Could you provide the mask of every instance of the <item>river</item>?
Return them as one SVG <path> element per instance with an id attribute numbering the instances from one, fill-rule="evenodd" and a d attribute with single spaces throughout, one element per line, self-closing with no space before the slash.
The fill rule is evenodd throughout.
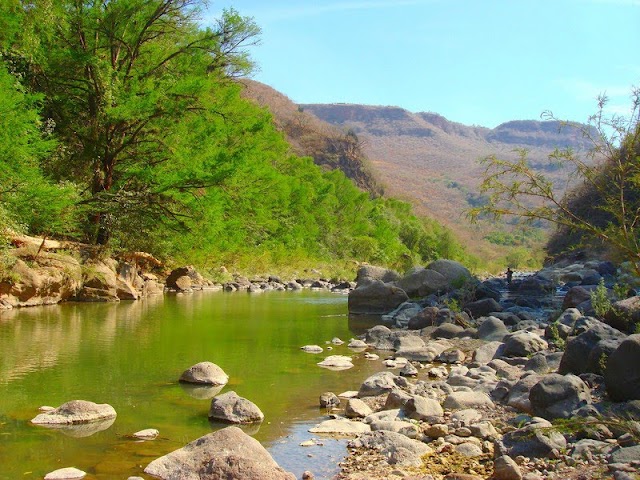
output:
<path id="1" fill-rule="evenodd" d="M 114 304 L 65 304 L 0 312 L 0 479 L 40 479 L 55 469 L 72 466 L 88 472 L 87 480 L 125 479 L 134 475 L 150 478 L 141 472 L 150 461 L 224 425 L 210 423 L 207 417 L 210 400 L 206 393 L 188 388 L 176 382 L 183 370 L 200 361 L 211 361 L 222 367 L 231 379 L 223 391 L 233 390 L 257 404 L 266 415 L 263 425 L 245 430 L 266 446 L 281 466 L 300 477 L 304 470 L 312 470 L 318 478 L 329 478 L 337 472 L 337 464 L 345 453 L 345 442 L 323 438 L 323 446 L 299 447 L 300 442 L 314 437 L 306 431 L 326 414 L 318 406 L 318 396 L 325 391 L 339 392 L 356 389 L 365 377 L 382 368 L 380 362 L 372 362 L 342 345 L 315 356 L 299 350 L 304 344 L 324 344 L 336 336 L 347 341 L 370 325 L 357 324 L 347 318 L 346 296 L 320 292 L 270 292 L 252 295 L 244 293 L 199 292 L 189 295 L 164 295 L 139 301 Z M 112 405 L 119 414 L 113 424 L 96 433 L 82 429 L 56 430 L 30 424 L 41 405 L 57 406 L 74 398 Z M 315 364 L 329 354 L 354 355 L 354 369 L 336 372 L 319 367 Z M 135 441 L 128 435 L 146 428 L 157 428 L 161 435 L 154 441 Z"/>

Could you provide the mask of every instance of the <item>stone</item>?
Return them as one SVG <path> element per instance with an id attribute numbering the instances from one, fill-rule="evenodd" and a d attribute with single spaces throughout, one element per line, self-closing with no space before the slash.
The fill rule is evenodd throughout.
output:
<path id="1" fill-rule="evenodd" d="M 332 392 L 326 392 L 320 395 L 319 400 L 320 407 L 325 408 L 329 408 L 336 407 L 340 405 L 340 400 L 336 394 Z"/>
<path id="2" fill-rule="evenodd" d="M 404 336 L 396 337 L 393 342 L 393 349 L 397 351 L 400 350 L 409 350 L 425 348 L 426 344 L 422 338 L 416 335 L 406 335 Z"/>
<path id="3" fill-rule="evenodd" d="M 444 259 L 440 259 L 431 263 L 426 267 L 429 269 L 434 270 L 444 276 L 447 282 L 451 287 L 456 288 L 462 287 L 464 283 L 473 279 L 473 277 L 467 268 L 460 263 L 452 260 Z"/>
<path id="4" fill-rule="evenodd" d="M 503 321 L 493 316 L 490 316 L 485 318 L 478 328 L 477 334 L 480 339 L 490 342 L 495 341 L 502 342 L 505 336 L 510 333 L 503 322 Z"/>
<path id="5" fill-rule="evenodd" d="M 436 325 L 436 320 L 438 316 L 439 310 L 437 307 L 426 307 L 409 320 L 407 327 L 410 330 L 419 330 L 426 327 Z"/>
<path id="6" fill-rule="evenodd" d="M 469 427 L 472 435 L 478 438 L 492 440 L 494 440 L 500 436 L 497 431 L 491 422 L 487 421 L 483 421 L 474 424 Z"/>
<path id="7" fill-rule="evenodd" d="M 416 438 L 420 432 L 419 427 L 415 424 L 407 421 L 397 420 L 387 421 L 389 420 L 374 420 L 369 423 L 372 431 L 379 431 L 381 430 L 399 433 L 410 438 Z"/>
<path id="8" fill-rule="evenodd" d="M 145 430 L 138 431 L 132 434 L 133 437 L 144 440 L 152 440 L 156 438 L 159 434 L 159 431 L 156 429 L 143 429 Z"/>
<path id="9" fill-rule="evenodd" d="M 49 424 L 64 425 L 77 424 L 102 421 L 115 418 L 117 414 L 113 407 L 107 404 L 97 404 L 89 401 L 79 400 L 74 400 L 64 404 L 53 410 L 38 415 L 30 421 L 35 424 Z"/>
<path id="10" fill-rule="evenodd" d="M 449 281 L 440 273 L 434 270 L 418 267 L 413 269 L 406 275 L 396 282 L 397 286 L 405 291 L 409 297 L 423 297 L 431 294 L 446 291 Z"/>
<path id="11" fill-rule="evenodd" d="M 395 375 L 391 372 L 384 371 L 376 373 L 367 378 L 362 384 L 358 392 L 359 397 L 374 396 L 381 395 L 389 392 L 395 388 L 401 388 L 407 385 L 406 381 L 401 377 Z"/>
<path id="12" fill-rule="evenodd" d="M 499 457 L 494 460 L 494 473 L 493 478 L 496 480 L 522 480 L 522 474 L 518 465 L 512 458 L 506 455 L 504 455 Z"/>
<path id="13" fill-rule="evenodd" d="M 634 329 L 636 324 L 640 323 L 640 296 L 634 296 L 613 303 L 612 307 L 607 313 L 604 320 L 607 324 L 621 331 L 630 333 Z"/>
<path id="14" fill-rule="evenodd" d="M 521 330 L 507 336 L 504 340 L 505 345 L 503 353 L 503 356 L 510 357 L 525 357 L 538 351 L 548 349 L 548 343 L 538 335 L 532 332 Z"/>
<path id="15" fill-rule="evenodd" d="M 444 323 L 436 328 L 431 334 L 431 338 L 441 338 L 450 339 L 458 337 L 463 331 L 464 333 L 464 328 L 458 325 L 450 323 Z"/>
<path id="16" fill-rule="evenodd" d="M 562 308 L 565 310 L 570 308 L 574 308 L 586 301 L 590 300 L 590 291 L 581 286 L 574 286 L 569 289 L 566 294 L 563 300 Z"/>
<path id="17" fill-rule="evenodd" d="M 308 353 L 321 353 L 323 352 L 323 348 L 317 345 L 306 345 L 300 348 L 302 350 Z"/>
<path id="18" fill-rule="evenodd" d="M 244 398 L 239 396 L 232 390 L 213 398 L 208 415 L 210 419 L 231 423 L 247 424 L 248 423 L 258 423 L 264 421 L 264 415 L 260 409 L 252 402 Z"/>
<path id="19" fill-rule="evenodd" d="M 636 462 L 640 461 L 640 444 L 635 446 L 621 448 L 612 452 L 611 455 L 611 459 L 610 463 L 627 463 Z"/>
<path id="20" fill-rule="evenodd" d="M 586 405 L 591 404 L 591 396 L 589 387 L 577 376 L 570 374 L 565 375 L 555 374 L 550 374 L 545 376 L 535 385 L 531 389 L 529 396 L 533 413 L 538 416 L 551 420 L 561 418 L 565 419 L 572 417 L 574 411 Z"/>
<path id="21" fill-rule="evenodd" d="M 177 479 L 184 480 L 212 480 L 226 478 L 232 478 L 236 480 L 295 480 L 296 476 L 281 469 L 268 452 L 259 442 L 243 432 L 238 427 L 227 427 L 199 438 L 183 447 L 153 461 L 143 470 L 147 474 L 165 480 Z"/>
<path id="22" fill-rule="evenodd" d="M 406 293 L 400 288 L 390 284 L 386 284 L 379 280 L 375 280 L 364 285 L 360 285 L 355 289 L 349 292 L 348 299 L 348 309 L 350 314 L 384 314 L 390 312 L 409 299 Z"/>
<path id="23" fill-rule="evenodd" d="M 419 304 L 408 301 L 404 302 L 392 311 L 387 314 L 382 315 L 381 318 L 382 322 L 393 325 L 397 328 L 405 328 L 408 324 L 409 320 L 421 311 L 422 308 Z"/>
<path id="24" fill-rule="evenodd" d="M 495 358 L 500 356 L 504 347 L 504 343 L 497 341 L 493 341 L 484 344 L 474 350 L 473 354 L 472 359 L 475 363 L 482 364 L 486 364 Z"/>
<path id="25" fill-rule="evenodd" d="M 451 349 L 443 352 L 436 357 L 436 361 L 447 364 L 460 364 L 466 359 L 465 354 L 461 350 L 457 349 Z"/>
<path id="26" fill-rule="evenodd" d="M 463 409 L 455 412 L 450 416 L 453 422 L 458 425 L 470 425 L 480 421 L 482 417 L 481 413 L 474 409 Z"/>
<path id="27" fill-rule="evenodd" d="M 442 407 L 448 410 L 454 410 L 483 407 L 493 407 L 494 405 L 489 396 L 483 392 L 465 391 L 458 391 L 450 394 L 446 397 Z"/>
<path id="28" fill-rule="evenodd" d="M 347 402 L 345 409 L 345 416 L 350 419 L 357 418 L 364 418 L 373 413 L 372 409 L 363 401 L 359 399 L 355 398 L 350 398 Z"/>
<path id="29" fill-rule="evenodd" d="M 337 355 L 327 356 L 323 361 L 317 363 L 317 365 L 326 368 L 340 370 L 352 368 L 355 365 L 353 365 L 351 357 L 347 356 Z"/>
<path id="30" fill-rule="evenodd" d="M 478 318 L 486 316 L 494 312 L 500 312 L 504 309 L 497 301 L 492 298 L 483 298 L 485 299 L 478 300 L 464 304 L 464 310 L 468 312 L 473 318 Z"/>
<path id="31" fill-rule="evenodd" d="M 197 384 L 214 385 L 224 385 L 228 383 L 229 377 L 219 366 L 211 362 L 199 362 L 183 372 L 179 380 L 180 382 Z"/>
<path id="32" fill-rule="evenodd" d="M 370 265 L 364 265 L 359 268 L 357 272 L 356 281 L 359 284 L 374 280 L 379 280 L 386 283 L 393 282 L 400 279 L 400 275 L 393 270 L 382 267 Z"/>
<path id="33" fill-rule="evenodd" d="M 433 399 L 419 396 L 412 396 L 405 404 L 402 408 L 406 416 L 414 420 L 425 421 L 430 423 L 439 422 L 444 414 L 443 409 L 439 402 Z"/>
<path id="34" fill-rule="evenodd" d="M 627 337 L 609 357 L 604 375 L 607 392 L 614 401 L 636 400 L 640 399 L 640 334 L 635 334 Z"/>
<path id="35" fill-rule="evenodd" d="M 367 330 L 365 337 L 365 343 L 376 349 L 385 350 L 394 350 L 394 342 L 396 337 L 396 333 L 391 331 L 389 328 L 383 325 L 377 325 Z"/>
<path id="36" fill-rule="evenodd" d="M 73 300 L 91 302 L 115 302 L 119 301 L 117 294 L 117 276 L 115 270 L 115 263 L 107 261 L 99 261 L 98 260 L 85 263 L 83 271 L 83 284 Z"/>
<path id="37" fill-rule="evenodd" d="M 399 433 L 389 431 L 381 430 L 360 435 L 357 439 L 353 440 L 348 444 L 349 448 L 361 448 L 374 450 L 384 455 L 390 454 L 398 449 L 403 448 L 418 456 L 422 456 L 428 454 L 433 453 L 433 450 L 423 442 L 409 438 Z"/>
<path id="38" fill-rule="evenodd" d="M 410 394 L 400 389 L 394 388 L 387 396 L 384 407 L 386 411 L 387 410 L 402 408 L 412 397 Z"/>
<path id="39" fill-rule="evenodd" d="M 466 442 L 460 444 L 455 447 L 455 451 L 460 454 L 466 457 L 477 457 L 483 455 L 482 448 L 474 443 Z"/>
<path id="40" fill-rule="evenodd" d="M 419 373 L 417 368 L 412 364 L 409 362 L 404 365 L 404 367 L 399 371 L 400 376 L 407 377 L 416 377 Z"/>
<path id="41" fill-rule="evenodd" d="M 348 348 L 359 349 L 364 349 L 368 348 L 368 346 L 363 340 L 357 339 L 351 339 L 348 344 Z"/>
<path id="42" fill-rule="evenodd" d="M 45 475 L 44 480 L 72 480 L 84 478 L 87 473 L 74 467 L 65 467 L 67 468 L 58 469 Z"/>
<path id="43" fill-rule="evenodd" d="M 508 395 L 505 403 L 509 406 L 515 408 L 519 411 L 527 413 L 532 413 L 532 408 L 530 398 L 530 392 L 534 385 L 535 385 L 540 381 L 542 377 L 534 373 L 530 373 L 525 375 L 524 375 L 513 385 L 509 389 Z"/>
<path id="44" fill-rule="evenodd" d="M 535 458 L 550 458 L 555 456 L 555 452 L 566 449 L 567 443 L 563 435 L 556 431 L 550 430 L 546 430 L 552 425 L 547 422 L 545 423 L 534 423 L 507 433 L 498 441 L 497 450 L 502 454 L 511 456 L 512 458 L 520 455 Z"/>
<path id="45" fill-rule="evenodd" d="M 605 360 L 620 344 L 625 338 L 624 334 L 609 326 L 601 322 L 594 321 L 591 328 L 568 340 L 558 370 L 560 374 L 572 373 L 577 375 L 588 372 L 591 373 L 603 374 L 603 354 Z"/>
<path id="46" fill-rule="evenodd" d="M 348 436 L 357 435 L 361 433 L 370 432 L 372 428 L 368 424 L 356 421 L 352 421 L 348 419 L 329 419 L 309 429 L 309 433 L 318 433 L 340 435 Z"/>
<path id="47" fill-rule="evenodd" d="M 449 432 L 448 425 L 444 424 L 435 424 L 431 425 L 427 425 L 423 431 L 425 435 L 431 438 L 438 438 L 446 436 Z"/>

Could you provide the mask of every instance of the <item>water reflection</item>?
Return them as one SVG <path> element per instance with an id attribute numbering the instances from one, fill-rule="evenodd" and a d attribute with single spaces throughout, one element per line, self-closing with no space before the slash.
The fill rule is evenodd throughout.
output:
<path id="1" fill-rule="evenodd" d="M 212 386 L 208 385 L 199 385 L 191 384 L 180 382 L 179 384 L 182 390 L 188 395 L 193 398 L 201 400 L 211 399 L 221 392 L 225 385 Z"/>
<path id="2" fill-rule="evenodd" d="M 70 425 L 50 424 L 38 424 L 38 427 L 46 428 L 46 429 L 58 431 L 69 437 L 80 438 L 88 437 L 94 434 L 107 429 L 112 426 L 116 419 L 116 417 L 112 418 L 88 423 Z"/>

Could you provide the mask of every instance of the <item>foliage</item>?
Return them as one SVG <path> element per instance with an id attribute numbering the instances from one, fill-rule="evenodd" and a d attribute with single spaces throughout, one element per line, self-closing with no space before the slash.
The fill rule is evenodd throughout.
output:
<path id="1" fill-rule="evenodd" d="M 591 117 L 588 127 L 564 121 L 563 128 L 575 128 L 590 141 L 592 148 L 586 157 L 582 158 L 570 149 L 555 151 L 550 157 L 550 161 L 573 167 L 581 186 L 561 198 L 552 180 L 540 171 L 534 170 L 528 162 L 526 150 L 519 150 L 519 159 L 515 161 L 503 160 L 491 155 L 484 159 L 485 171 L 481 192 L 488 194 L 488 203 L 469 212 L 472 220 L 477 220 L 482 214 L 498 218 L 504 216 L 515 216 L 530 221 L 540 220 L 551 223 L 567 232 L 581 232 L 588 237 L 600 240 L 620 255 L 636 264 L 640 256 L 639 232 L 640 220 L 640 162 L 637 158 L 640 154 L 640 89 L 633 89 L 631 114 L 627 117 L 615 115 L 605 116 L 606 97 L 600 97 L 598 112 Z M 552 113 L 546 113 L 547 117 L 553 119 Z M 588 209 L 582 208 L 586 202 Z"/>
<path id="2" fill-rule="evenodd" d="M 602 318 L 611 310 L 612 306 L 608 291 L 604 283 L 604 279 L 600 279 L 598 286 L 590 293 L 591 303 L 595 313 L 598 318 Z"/>

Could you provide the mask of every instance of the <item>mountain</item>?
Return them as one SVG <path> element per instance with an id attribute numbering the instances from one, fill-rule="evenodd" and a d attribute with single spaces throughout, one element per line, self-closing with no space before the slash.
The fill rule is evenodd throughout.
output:
<path id="1" fill-rule="evenodd" d="M 469 230 L 463 211 L 482 200 L 477 190 L 484 170 L 478 160 L 492 154 L 505 158 L 517 158 L 516 149 L 527 149 L 530 164 L 554 178 L 562 186 L 569 174 L 549 159 L 549 154 L 556 148 L 569 147 L 578 152 L 587 150 L 590 144 L 577 129 L 563 128 L 560 122 L 524 120 L 506 122 L 493 129 L 479 126 L 469 126 L 451 121 L 436 113 L 426 112 L 413 113 L 399 107 L 346 104 L 301 104 L 300 108 L 337 127 L 352 131 L 364 142 L 363 150 L 370 159 L 377 177 L 383 182 L 388 193 L 411 201 L 420 213 L 426 213 L 455 228 Z"/>

